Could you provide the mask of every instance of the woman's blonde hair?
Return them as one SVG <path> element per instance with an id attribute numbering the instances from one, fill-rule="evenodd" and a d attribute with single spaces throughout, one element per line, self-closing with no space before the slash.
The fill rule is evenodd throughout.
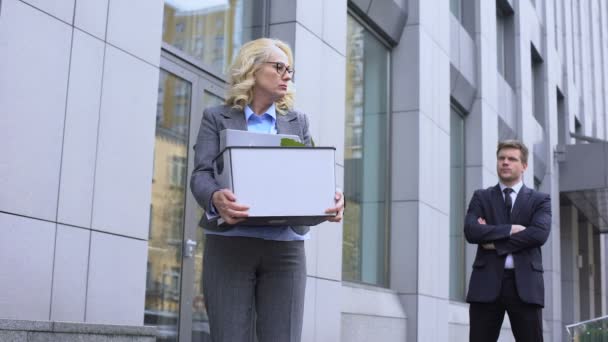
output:
<path id="1" fill-rule="evenodd" d="M 240 49 L 228 72 L 228 77 L 229 89 L 225 103 L 233 107 L 241 110 L 253 100 L 253 90 L 255 83 L 254 75 L 262 66 L 264 62 L 268 62 L 271 55 L 277 47 L 287 55 L 289 65 L 293 67 L 293 56 L 290 47 L 285 43 L 277 39 L 261 38 L 246 43 Z M 293 105 L 295 93 L 292 81 L 289 81 L 287 94 L 275 102 L 276 110 L 279 114 L 284 114 L 293 109 Z"/>

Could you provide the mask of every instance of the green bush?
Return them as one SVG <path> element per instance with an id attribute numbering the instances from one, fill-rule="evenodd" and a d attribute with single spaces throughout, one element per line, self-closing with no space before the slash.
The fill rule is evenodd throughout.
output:
<path id="1" fill-rule="evenodd" d="M 575 336 L 574 341 L 579 342 L 608 342 L 608 329 L 600 327 L 590 327 L 580 330 Z"/>

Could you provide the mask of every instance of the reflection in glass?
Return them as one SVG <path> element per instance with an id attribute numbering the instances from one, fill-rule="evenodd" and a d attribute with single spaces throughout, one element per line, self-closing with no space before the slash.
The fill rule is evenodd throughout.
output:
<path id="1" fill-rule="evenodd" d="M 450 9 L 453 15 L 460 21 L 462 20 L 461 16 L 462 10 L 462 6 L 461 1 L 463 0 L 450 0 Z"/>
<path id="2" fill-rule="evenodd" d="M 497 19 L 496 23 L 497 41 L 497 66 L 498 70 L 502 76 L 506 79 L 505 56 L 505 33 L 506 19 L 504 15 L 502 15 L 502 11 L 499 9 L 497 9 Z"/>
<path id="3" fill-rule="evenodd" d="M 187 54 L 200 60 L 205 64 L 211 66 L 217 70 L 224 72 L 243 43 L 262 36 L 263 32 L 262 18 L 263 18 L 264 0 L 212 0 L 202 1 L 180 0 L 165 0 L 162 40 Z"/>
<path id="4" fill-rule="evenodd" d="M 180 305 L 181 286 L 182 250 L 186 188 L 188 132 L 191 97 L 191 84 L 161 69 L 159 84 L 156 123 L 156 132 L 152 187 L 152 197 L 150 227 L 150 235 L 148 243 L 148 266 L 144 324 L 157 326 L 160 334 L 158 341 L 177 341 Z"/>
<path id="5" fill-rule="evenodd" d="M 204 238 L 203 229 L 197 227 L 196 232 L 196 238 L 197 244 L 194 255 L 194 279 L 192 309 L 192 341 L 205 342 L 210 341 L 208 318 L 205 307 L 205 301 L 203 293 L 203 266 L 204 244 Z M 222 104 L 223 99 L 205 91 L 202 96 L 203 108 L 206 108 Z M 204 213 L 203 209 L 197 206 L 196 218 L 200 218 Z M 192 124 L 198 125 L 197 122 Z"/>
<path id="6" fill-rule="evenodd" d="M 386 179 L 387 145 L 386 141 L 388 114 L 388 49 L 359 23 L 349 16 L 347 30 L 346 110 L 345 151 L 345 197 L 347 202 L 344 220 L 343 253 L 343 280 L 363 282 L 383 286 L 387 286 L 387 243 L 386 200 L 387 186 Z"/>
<path id="7" fill-rule="evenodd" d="M 465 258 L 464 219 L 466 207 L 465 190 L 465 141 L 464 128 L 465 124 L 464 117 L 456 108 L 452 107 L 451 112 L 450 146 L 451 146 L 450 157 L 450 299 L 460 301 L 464 301 L 465 297 Z"/>

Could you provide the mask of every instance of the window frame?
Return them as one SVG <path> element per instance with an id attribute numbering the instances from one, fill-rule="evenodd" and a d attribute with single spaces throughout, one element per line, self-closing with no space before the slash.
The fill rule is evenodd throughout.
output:
<path id="1" fill-rule="evenodd" d="M 392 51 L 393 46 L 379 33 L 374 29 L 362 15 L 360 15 L 356 8 L 349 2 L 347 9 L 347 16 L 349 16 L 359 24 L 370 34 L 379 41 L 382 46 L 386 48 L 387 52 L 387 64 L 386 85 L 387 89 L 386 104 L 387 119 L 386 123 L 385 140 L 384 142 L 386 147 L 385 156 L 385 162 L 386 168 L 384 174 L 385 179 L 384 183 L 385 187 L 384 201 L 385 205 L 384 212 L 384 222 L 385 236 L 384 241 L 383 276 L 380 283 L 376 284 L 362 281 L 342 278 L 342 282 L 346 284 L 362 285 L 385 289 L 390 287 L 391 275 L 390 271 L 391 267 L 390 261 L 391 247 L 390 241 L 392 224 L 391 217 L 392 193 L 391 183 L 392 171 L 392 133 L 391 129 L 392 125 L 392 98 L 393 94 L 392 81 L 393 64 Z M 341 270 L 345 262 L 342 261 Z M 342 271 L 340 276 L 344 277 Z"/>
<path id="2" fill-rule="evenodd" d="M 467 244 L 466 239 L 463 239 L 463 252 L 459 267 L 462 272 L 462 281 L 460 282 L 463 292 L 458 294 L 458 298 L 453 298 L 451 291 L 452 287 L 451 268 L 452 264 L 450 261 L 449 269 L 449 290 L 448 297 L 451 302 L 463 303 L 466 302 L 467 280 L 467 274 L 466 270 L 467 266 Z M 466 170 L 467 155 L 466 150 L 466 122 L 468 114 L 458 103 L 452 100 L 450 104 L 450 117 L 453 112 L 461 118 L 463 123 L 462 148 L 462 167 Z M 463 191 L 461 200 L 464 208 L 463 219 L 466 214 L 467 206 L 468 205 L 467 200 L 466 188 L 467 180 L 466 172 L 463 172 L 462 178 L 463 184 Z M 451 203 L 452 195 L 452 188 L 450 185 L 450 216 L 452 213 L 452 201 Z M 452 228 L 450 220 L 449 234 L 451 239 Z M 452 255 L 452 251 L 450 247 L 449 255 L 451 261 Z M 450 180 L 451 178 L 451 170 L 452 166 L 450 160 Z M 463 229 L 464 227 L 464 220 L 463 222 Z"/>
<path id="3" fill-rule="evenodd" d="M 496 0 L 496 32 L 497 72 L 510 87 L 514 89 L 515 87 L 516 71 L 515 73 L 516 66 L 515 47 L 516 43 L 515 34 L 515 12 L 505 0 Z"/>

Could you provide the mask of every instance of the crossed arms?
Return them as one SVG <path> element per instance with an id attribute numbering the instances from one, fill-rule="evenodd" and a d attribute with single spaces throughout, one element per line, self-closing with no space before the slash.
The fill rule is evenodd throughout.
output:
<path id="1" fill-rule="evenodd" d="M 464 233 L 466 238 L 469 243 L 481 245 L 485 249 L 495 249 L 498 255 L 504 255 L 514 253 L 525 249 L 543 246 L 549 235 L 551 223 L 551 206 L 550 197 L 546 194 L 535 206 L 530 223 L 526 226 L 506 224 L 486 224 L 484 217 L 480 191 L 476 191 L 471 200 L 465 219 Z"/>

